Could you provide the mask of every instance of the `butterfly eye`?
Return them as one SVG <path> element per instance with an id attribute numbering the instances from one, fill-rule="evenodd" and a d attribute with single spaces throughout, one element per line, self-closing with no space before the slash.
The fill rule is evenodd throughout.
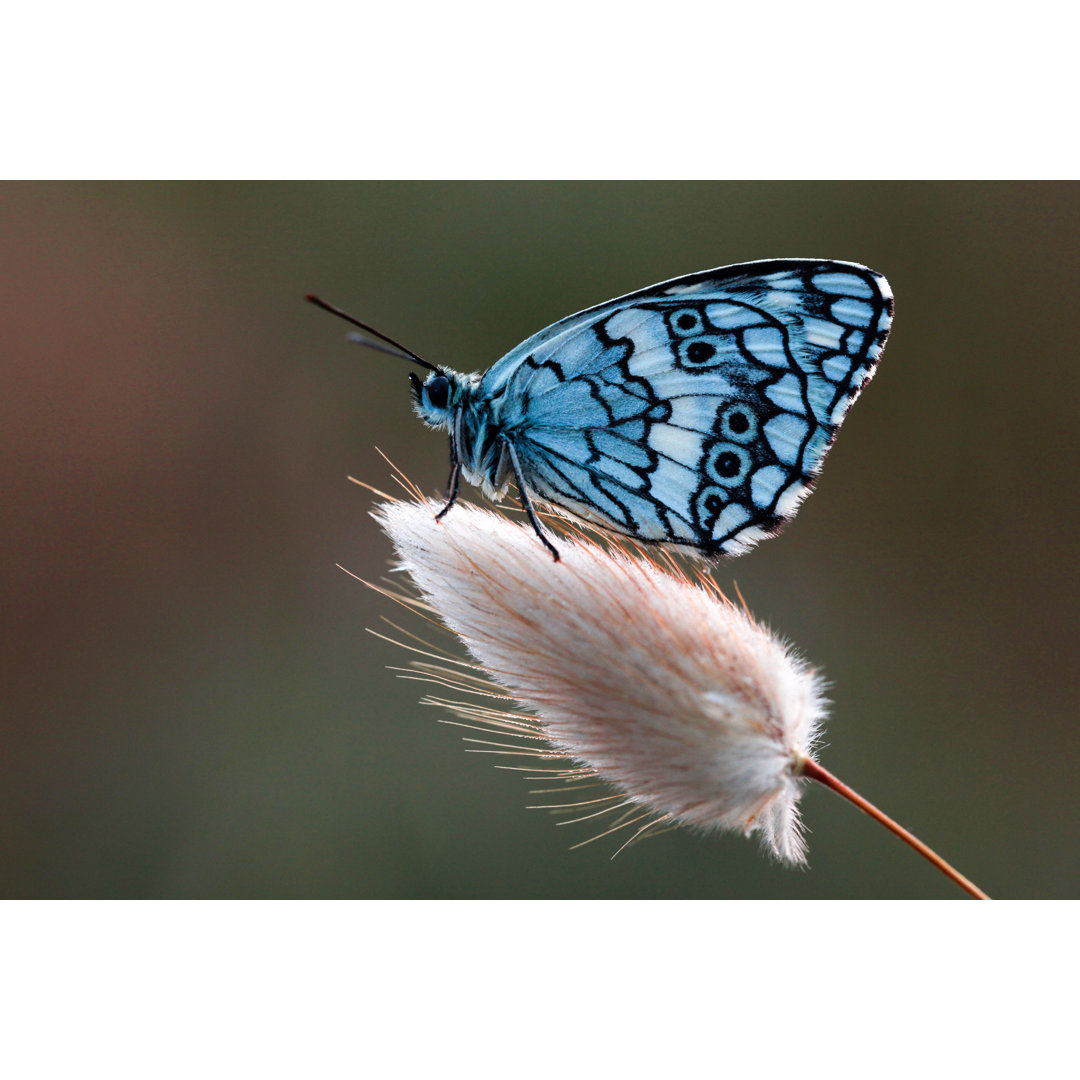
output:
<path id="1" fill-rule="evenodd" d="M 449 379 L 443 375 L 434 375 L 424 385 L 428 401 L 434 409 L 445 409 L 448 405 L 450 385 Z"/>

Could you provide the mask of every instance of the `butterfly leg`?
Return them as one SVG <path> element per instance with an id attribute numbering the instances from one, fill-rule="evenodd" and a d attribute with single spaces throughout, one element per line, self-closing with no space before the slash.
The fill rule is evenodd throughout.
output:
<path id="1" fill-rule="evenodd" d="M 520 500 L 531 524 L 540 540 L 548 549 L 556 562 L 560 560 L 559 553 L 547 536 L 537 517 L 527 490 L 522 474 L 516 451 L 510 439 L 504 435 L 500 438 L 507 450 L 511 463 Z"/>
<path id="2" fill-rule="evenodd" d="M 439 521 L 445 516 L 456 501 L 459 490 L 461 470 L 461 463 L 458 449 L 460 444 L 460 431 L 462 420 L 462 410 L 458 408 L 451 428 L 450 441 L 450 454 L 451 470 L 446 491 L 446 504 L 436 516 L 435 520 Z"/>
<path id="3" fill-rule="evenodd" d="M 446 496 L 447 501 L 445 505 L 436 516 L 435 521 L 441 520 L 455 503 L 458 496 L 460 481 L 461 467 L 460 462 L 454 461 L 452 465 L 447 487 Z"/>

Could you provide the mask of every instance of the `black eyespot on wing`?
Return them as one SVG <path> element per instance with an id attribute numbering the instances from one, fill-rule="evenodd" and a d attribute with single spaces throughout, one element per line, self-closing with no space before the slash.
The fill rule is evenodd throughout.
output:
<path id="1" fill-rule="evenodd" d="M 724 487 L 733 487 L 742 483 L 750 471 L 752 464 L 752 460 L 746 448 L 734 443 L 722 442 L 713 445 L 707 452 L 703 461 L 704 471 L 709 480 Z"/>
<path id="2" fill-rule="evenodd" d="M 719 475 L 728 478 L 738 475 L 741 469 L 741 464 L 737 455 L 730 451 L 726 451 L 718 455 L 714 463 L 714 468 Z"/>
<path id="3" fill-rule="evenodd" d="M 728 422 L 731 431 L 736 434 L 744 434 L 749 430 L 750 424 L 749 418 L 744 412 L 733 410 Z"/>
<path id="4" fill-rule="evenodd" d="M 701 333 L 703 328 L 702 313 L 695 308 L 688 307 L 672 310 L 666 313 L 671 330 L 676 337 L 680 337 Z"/>
<path id="5" fill-rule="evenodd" d="M 740 401 L 730 405 L 726 404 L 718 409 L 712 430 L 722 438 L 742 444 L 748 444 L 757 438 L 759 427 L 757 418 L 750 406 Z"/>
<path id="6" fill-rule="evenodd" d="M 730 500 L 730 492 L 720 487 L 705 485 L 696 494 L 693 500 L 693 511 L 697 527 L 702 540 L 710 538 L 715 524 L 720 515 Z"/>
<path id="7" fill-rule="evenodd" d="M 724 358 L 726 338 L 722 335 L 710 334 L 696 334 L 698 335 L 681 337 L 672 342 L 680 369 L 687 371 L 711 370 Z M 730 352 L 730 342 L 728 348 Z"/>

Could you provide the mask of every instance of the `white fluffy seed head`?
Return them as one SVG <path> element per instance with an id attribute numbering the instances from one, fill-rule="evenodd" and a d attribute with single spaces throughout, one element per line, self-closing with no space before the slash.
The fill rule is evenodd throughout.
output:
<path id="1" fill-rule="evenodd" d="M 824 710 L 819 678 L 767 631 L 729 601 L 704 577 L 693 580 L 648 558 L 610 552 L 586 537 L 559 538 L 557 563 L 531 530 L 489 511 L 458 503 L 442 522 L 435 522 L 436 504 L 393 502 L 380 505 L 374 514 L 395 545 L 402 565 L 426 600 L 493 679 L 539 717 L 543 733 L 554 745 L 661 820 L 699 827 L 757 831 L 776 856 L 793 863 L 806 860 L 797 807 L 801 764 L 809 756 Z"/>

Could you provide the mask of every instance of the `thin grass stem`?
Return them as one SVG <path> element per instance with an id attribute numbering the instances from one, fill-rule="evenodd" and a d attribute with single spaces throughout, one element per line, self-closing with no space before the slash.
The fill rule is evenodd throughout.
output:
<path id="1" fill-rule="evenodd" d="M 923 842 L 820 765 L 804 757 L 801 762 L 801 775 L 818 782 L 851 802 L 868 815 L 879 822 L 913 848 L 962 889 L 976 899 L 991 900 L 990 896 L 969 880 Z"/>

